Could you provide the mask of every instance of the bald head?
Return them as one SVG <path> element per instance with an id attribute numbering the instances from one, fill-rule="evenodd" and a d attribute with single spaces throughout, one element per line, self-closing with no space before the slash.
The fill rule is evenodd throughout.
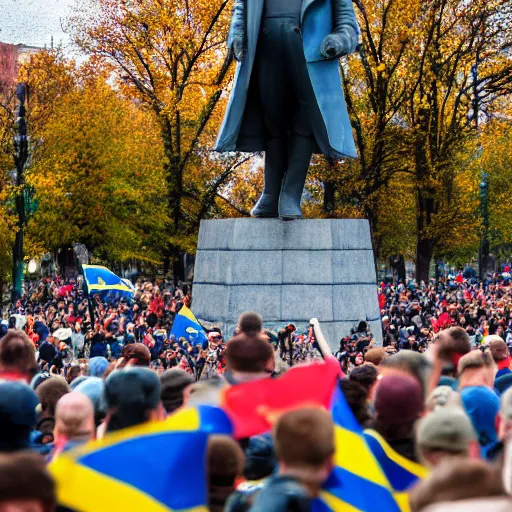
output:
<path id="1" fill-rule="evenodd" d="M 94 409 L 91 400 L 84 394 L 77 392 L 71 392 L 62 397 L 57 404 L 55 414 L 55 430 L 54 434 L 56 439 L 60 438 L 64 438 L 70 441 L 86 441 L 93 438 L 95 430 L 94 415 Z"/>

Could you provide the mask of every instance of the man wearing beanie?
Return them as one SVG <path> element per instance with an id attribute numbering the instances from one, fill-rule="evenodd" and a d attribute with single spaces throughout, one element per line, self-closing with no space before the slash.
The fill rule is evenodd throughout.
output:
<path id="1" fill-rule="evenodd" d="M 184 394 L 186 389 L 192 384 L 194 383 L 194 379 L 190 374 L 183 370 L 177 368 L 173 368 L 164 372 L 160 377 L 161 391 L 161 400 L 164 408 L 167 414 L 171 414 L 183 405 L 185 400 Z"/>
<path id="2" fill-rule="evenodd" d="M 409 375 L 384 375 L 376 386 L 374 403 L 375 417 L 372 426 L 397 453 L 412 461 L 417 462 L 413 431 L 416 422 L 424 412 L 423 391 L 417 380 Z"/>
<path id="3" fill-rule="evenodd" d="M 0 384 L 0 452 L 12 452 L 29 448 L 31 433 L 36 425 L 37 417 L 36 411 L 39 401 L 34 391 L 25 383 L 18 381 L 2 381 Z"/>
<path id="4" fill-rule="evenodd" d="M 416 441 L 418 456 L 422 464 L 427 467 L 433 469 L 443 460 L 450 457 L 464 457 L 479 458 L 479 446 L 477 437 L 469 418 L 461 407 L 454 406 L 443 408 L 429 414 L 418 422 Z"/>
<path id="5" fill-rule="evenodd" d="M 498 434 L 496 430 L 496 417 L 500 409 L 500 401 L 494 391 L 484 386 L 472 386 L 464 388 L 461 392 L 461 397 L 464 408 L 470 418 L 477 435 L 481 449 L 482 457 L 490 460 L 494 458 L 496 454 L 495 451 L 499 445 Z"/>
<path id="6" fill-rule="evenodd" d="M 160 419 L 162 415 L 159 410 L 161 387 L 157 374 L 146 368 L 133 367 L 113 372 L 105 381 L 105 397 L 108 410 L 106 421 L 106 431 L 111 432 Z"/>

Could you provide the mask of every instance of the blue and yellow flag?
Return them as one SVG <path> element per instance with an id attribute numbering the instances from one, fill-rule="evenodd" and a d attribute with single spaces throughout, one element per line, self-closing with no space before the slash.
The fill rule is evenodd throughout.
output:
<path id="1" fill-rule="evenodd" d="M 428 470 L 423 466 L 407 459 L 396 452 L 377 431 L 369 429 L 364 431 L 364 436 L 368 445 L 386 476 L 393 490 L 397 493 L 402 493 L 410 489 L 418 480 L 426 478 L 428 474 Z"/>
<path id="2" fill-rule="evenodd" d="M 362 429 L 350 409 L 342 392 L 338 388 L 335 393 L 331 410 L 335 427 L 335 445 L 334 468 L 320 495 L 320 499 L 315 501 L 314 512 L 404 512 L 409 510 L 408 503 L 394 496 L 393 490 L 385 474 L 370 449 L 364 437 Z"/>
<path id="3" fill-rule="evenodd" d="M 229 419 L 221 409 L 205 406 L 180 411 L 161 422 L 151 422 L 107 435 L 103 440 L 94 441 L 76 449 L 61 453 L 48 467 L 56 482 L 59 505 L 82 512 L 96 512 L 101 511 L 120 512 L 142 510 L 146 512 L 208 512 L 207 483 L 205 467 L 208 434 L 231 434 L 232 428 Z"/>
<path id="4" fill-rule="evenodd" d="M 203 344 L 207 339 L 206 333 L 190 309 L 185 305 L 182 307 L 175 317 L 171 332 L 177 339 L 182 337 L 184 338 L 194 345 L 199 344 Z"/>
<path id="5" fill-rule="evenodd" d="M 131 294 L 135 291 L 134 287 L 126 280 L 119 277 L 104 266 L 90 265 L 86 265 L 82 265 L 85 283 L 89 294 L 110 291 Z"/>

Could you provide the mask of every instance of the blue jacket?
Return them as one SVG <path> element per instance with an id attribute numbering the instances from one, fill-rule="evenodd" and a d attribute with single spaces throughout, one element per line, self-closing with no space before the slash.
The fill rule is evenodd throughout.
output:
<path id="1" fill-rule="evenodd" d="M 310 77 L 317 103 L 323 118 L 331 148 L 331 156 L 339 157 L 344 156 L 357 158 L 357 153 L 343 91 L 338 59 L 325 59 L 320 52 L 323 39 L 333 31 L 333 14 L 331 0 L 303 0 L 301 17 L 304 53 Z M 253 152 L 266 150 L 261 110 L 258 105 L 251 104 L 251 98 L 248 94 L 252 70 L 255 59 L 264 4 L 264 0 L 246 0 L 245 8 L 246 14 L 247 52 L 242 62 L 237 65 L 234 84 L 222 126 L 220 131 L 215 149 L 220 152 L 233 151 L 244 151 Z M 354 53 L 359 41 L 359 30 L 351 0 L 342 0 L 345 13 L 344 31 L 351 41 L 350 53 Z M 251 126 L 245 131 L 244 126 Z M 246 137 L 244 133 L 252 135 Z"/>

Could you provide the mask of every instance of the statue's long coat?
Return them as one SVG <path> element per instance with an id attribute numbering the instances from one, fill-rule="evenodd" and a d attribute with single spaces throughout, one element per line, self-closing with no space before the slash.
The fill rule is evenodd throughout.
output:
<path id="1" fill-rule="evenodd" d="M 325 59 L 320 52 L 322 40 L 333 31 L 332 1 L 341 1 L 345 12 L 344 22 L 352 44 L 350 53 L 354 52 L 358 43 L 359 31 L 351 0 L 303 0 L 302 11 L 302 36 L 305 57 L 317 104 L 323 119 L 328 137 L 329 157 L 357 157 L 352 131 L 343 92 L 338 59 Z M 237 67 L 234 84 L 225 116 L 216 145 L 216 151 L 240 151 L 253 152 L 265 150 L 262 110 L 257 99 L 257 94 L 250 94 L 255 86 L 251 81 L 251 74 L 254 64 L 264 4 L 264 0 L 245 0 L 247 38 L 247 51 L 244 59 Z"/>

